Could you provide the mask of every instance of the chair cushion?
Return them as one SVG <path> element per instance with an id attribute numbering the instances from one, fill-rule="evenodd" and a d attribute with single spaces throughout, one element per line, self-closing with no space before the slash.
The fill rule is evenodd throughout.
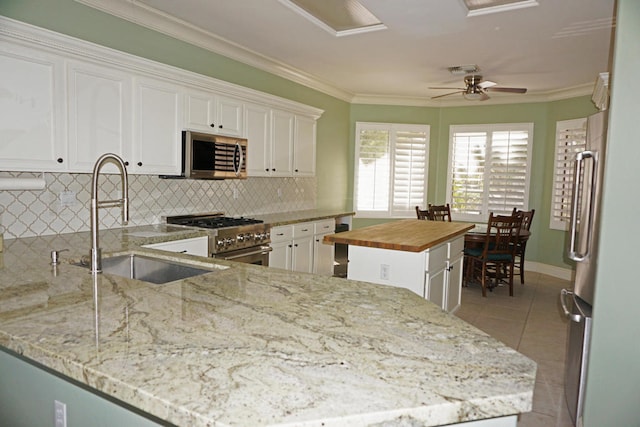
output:
<path id="1" fill-rule="evenodd" d="M 512 258 L 513 257 L 509 254 L 488 254 L 487 259 L 489 261 L 504 261 L 511 262 Z"/>
<path id="2" fill-rule="evenodd" d="M 483 249 L 481 248 L 465 248 L 464 250 L 464 254 L 470 256 L 478 257 L 482 255 Z"/>

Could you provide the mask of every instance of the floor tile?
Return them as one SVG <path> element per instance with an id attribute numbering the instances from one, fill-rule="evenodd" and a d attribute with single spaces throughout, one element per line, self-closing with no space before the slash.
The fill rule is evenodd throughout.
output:
<path id="1" fill-rule="evenodd" d="M 526 285 L 514 284 L 514 297 L 508 296 L 508 287 L 499 287 L 488 293 L 486 298 L 482 298 L 480 286 L 472 284 L 462 289 L 462 303 L 455 315 L 536 361 L 538 368 L 533 400 L 533 411 L 519 416 L 518 427 L 573 427 L 564 398 L 564 368 L 568 325 L 561 308 L 559 299 L 560 289 L 570 287 L 570 282 L 539 273 L 526 272 Z"/>

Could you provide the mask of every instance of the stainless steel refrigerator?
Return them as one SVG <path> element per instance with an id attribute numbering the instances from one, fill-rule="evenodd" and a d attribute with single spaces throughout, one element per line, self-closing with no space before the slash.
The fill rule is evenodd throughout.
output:
<path id="1" fill-rule="evenodd" d="M 600 207 L 607 127 L 607 112 L 601 112 L 587 118 L 586 149 L 576 155 L 572 197 L 571 220 L 569 239 L 568 257 L 576 263 L 574 289 L 562 289 L 560 298 L 564 312 L 569 320 L 565 372 L 565 397 L 574 424 L 578 427 L 582 427 L 583 407 L 587 365 L 588 365 L 597 263 Z"/>

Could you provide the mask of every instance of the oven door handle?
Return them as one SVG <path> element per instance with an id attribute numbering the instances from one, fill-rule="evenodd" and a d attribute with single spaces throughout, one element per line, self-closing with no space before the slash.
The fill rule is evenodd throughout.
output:
<path id="1" fill-rule="evenodd" d="M 261 248 L 257 250 L 250 252 L 246 252 L 241 254 L 230 256 L 222 256 L 222 259 L 227 260 L 231 260 L 243 257 L 254 255 L 263 255 L 273 251 L 273 248 L 269 246 L 261 246 Z"/>

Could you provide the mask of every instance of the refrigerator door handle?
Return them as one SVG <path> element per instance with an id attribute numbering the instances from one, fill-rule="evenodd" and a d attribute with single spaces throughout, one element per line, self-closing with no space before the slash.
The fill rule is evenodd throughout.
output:
<path id="1" fill-rule="evenodd" d="M 592 224 L 594 213 L 594 205 L 598 164 L 598 157 L 596 152 L 586 150 L 577 154 L 574 167 L 575 167 L 574 184 L 572 192 L 572 207 L 570 229 L 570 243 L 568 253 L 569 259 L 578 262 L 585 260 L 589 253 L 591 247 L 592 235 Z M 592 167 L 590 189 L 591 194 L 589 196 L 590 205 L 588 211 L 589 226 L 585 227 L 587 234 L 587 242 L 584 253 L 578 253 L 576 249 L 578 225 L 578 217 L 580 205 L 580 189 L 582 182 L 582 175 L 581 173 L 583 161 L 587 158 L 593 158 Z"/>
<path id="2" fill-rule="evenodd" d="M 560 300 L 563 311 L 565 316 L 570 320 L 574 322 L 579 323 L 586 317 L 578 305 L 576 307 L 581 314 L 571 313 L 568 307 L 566 300 L 567 296 L 573 296 L 574 294 L 573 292 L 566 289 L 562 289 L 560 295 Z"/>

